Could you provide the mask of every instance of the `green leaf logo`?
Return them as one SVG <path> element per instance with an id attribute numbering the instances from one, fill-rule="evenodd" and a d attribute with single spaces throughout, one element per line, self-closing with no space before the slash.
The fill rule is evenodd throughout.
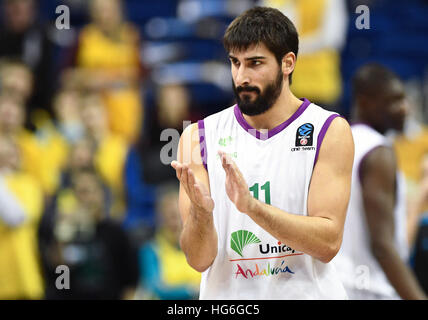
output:
<path id="1" fill-rule="evenodd" d="M 246 230 L 239 230 L 237 231 L 232 233 L 231 236 L 231 242 L 230 244 L 232 249 L 236 252 L 243 258 L 242 251 L 246 245 L 253 243 L 261 243 L 260 239 L 251 232 Z"/>

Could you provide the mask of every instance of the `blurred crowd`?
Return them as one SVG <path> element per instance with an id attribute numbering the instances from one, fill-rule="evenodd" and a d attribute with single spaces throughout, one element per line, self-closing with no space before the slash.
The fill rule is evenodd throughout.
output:
<path id="1" fill-rule="evenodd" d="M 89 1 L 21 0 L 2 0 L 0 27 L 0 299 L 194 299 L 198 297 L 200 274 L 189 267 L 179 245 L 181 222 L 178 207 L 178 187 L 174 170 L 160 161 L 160 152 L 167 142 L 160 140 L 160 132 L 171 127 L 182 133 L 184 120 L 193 122 L 234 103 L 226 53 L 222 51 L 220 40 L 225 27 L 239 13 L 256 4 L 278 7 L 295 22 L 300 35 L 301 43 L 292 89 L 297 95 L 348 116 L 349 106 L 346 99 L 347 75 L 340 70 L 353 51 L 348 25 L 353 23 L 356 1 L 285 1 L 225 1 L 168 0 L 148 1 L 93 0 Z M 427 278 L 427 255 L 428 165 L 427 95 L 419 93 L 428 90 L 428 69 L 425 64 L 425 78 L 418 82 L 409 77 L 409 98 L 414 108 L 404 134 L 393 136 L 400 166 L 407 178 L 410 213 L 409 244 L 413 251 L 412 260 L 419 279 L 428 291 Z M 55 7 L 61 4 L 68 5 L 71 15 L 71 28 L 59 30 L 55 27 Z M 64 265 L 70 269 L 70 290 L 58 290 L 56 267 Z M 365 1 L 376 8 L 381 1 Z M 143 4 L 154 7 L 151 12 L 144 11 Z M 368 50 L 360 39 L 361 50 Z M 366 53 L 365 60 L 373 57 Z"/>

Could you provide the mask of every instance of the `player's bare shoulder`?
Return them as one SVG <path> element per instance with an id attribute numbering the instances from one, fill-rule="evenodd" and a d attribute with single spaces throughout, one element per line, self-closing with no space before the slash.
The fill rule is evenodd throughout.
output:
<path id="1" fill-rule="evenodd" d="M 352 148 L 353 146 L 353 141 L 352 132 L 349 124 L 347 120 L 342 117 L 339 116 L 334 119 L 331 123 L 326 135 L 330 140 L 333 140 L 337 142 L 342 141 L 342 144 L 351 144 Z"/>
<path id="2" fill-rule="evenodd" d="M 354 155 L 354 142 L 351 129 L 349 124 L 346 119 L 340 117 L 336 117 L 331 123 L 327 131 L 322 144 L 320 152 L 320 160 L 323 160 L 337 162 L 342 162 L 346 167 L 351 168 L 353 163 Z"/>

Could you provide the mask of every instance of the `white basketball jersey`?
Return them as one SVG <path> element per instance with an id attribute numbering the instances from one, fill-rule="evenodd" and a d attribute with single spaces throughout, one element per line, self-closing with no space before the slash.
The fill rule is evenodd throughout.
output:
<path id="1" fill-rule="evenodd" d="M 360 165 L 364 158 L 374 149 L 380 146 L 392 146 L 387 138 L 365 124 L 356 124 L 351 126 L 354 140 L 355 148 L 352 182 L 351 195 L 346 218 L 342 245 L 339 252 L 333 261 L 348 292 L 350 298 L 354 298 L 352 292 L 362 290 L 387 299 L 396 299 L 398 296 L 395 290 L 391 285 L 378 262 L 371 252 L 369 232 L 366 220 L 362 196 L 360 173 Z M 402 174 L 397 173 L 397 191 L 395 211 L 395 243 L 397 250 L 402 258 L 406 260 L 408 256 L 408 250 L 406 232 L 405 182 Z M 358 299 L 362 298 L 360 294 L 357 294 Z"/>
<path id="2" fill-rule="evenodd" d="M 303 98 L 303 104 L 288 120 L 275 128 L 264 133 L 255 130 L 247 123 L 236 105 L 208 117 L 198 123 L 200 131 L 201 153 L 209 175 L 211 195 L 215 203 L 213 214 L 215 227 L 218 235 L 218 253 L 212 265 L 202 275 L 200 293 L 200 299 L 347 299 L 346 293 L 331 263 L 326 264 L 306 254 L 297 251 L 281 242 L 263 229 L 245 214 L 238 211 L 227 195 L 225 189 L 225 173 L 217 152 L 222 149 L 233 158 L 242 173 L 254 197 L 283 210 L 298 215 L 307 215 L 307 201 L 310 182 L 317 156 L 324 136 L 331 122 L 338 114 L 327 111 Z"/>

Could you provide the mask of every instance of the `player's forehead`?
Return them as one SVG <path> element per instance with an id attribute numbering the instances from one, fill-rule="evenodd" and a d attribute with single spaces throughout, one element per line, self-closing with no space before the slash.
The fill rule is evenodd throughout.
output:
<path id="1" fill-rule="evenodd" d="M 404 86 L 399 79 L 392 79 L 390 80 L 385 82 L 380 88 L 378 95 L 382 100 L 386 102 L 389 101 L 403 99 L 405 96 L 405 90 Z M 386 105 L 385 103 L 385 107 L 389 107 Z"/>
<path id="2" fill-rule="evenodd" d="M 390 81 L 388 85 L 388 88 L 391 94 L 398 95 L 404 95 L 405 89 L 403 84 L 400 80 L 396 79 L 394 79 Z"/>
<path id="3" fill-rule="evenodd" d="M 244 60 L 250 58 L 258 57 L 262 57 L 266 59 L 275 59 L 275 57 L 273 53 L 267 48 L 265 44 L 261 43 L 257 43 L 257 44 L 250 45 L 249 47 L 244 49 L 234 48 L 230 50 L 229 55 L 231 57 L 237 58 L 239 60 Z"/>

